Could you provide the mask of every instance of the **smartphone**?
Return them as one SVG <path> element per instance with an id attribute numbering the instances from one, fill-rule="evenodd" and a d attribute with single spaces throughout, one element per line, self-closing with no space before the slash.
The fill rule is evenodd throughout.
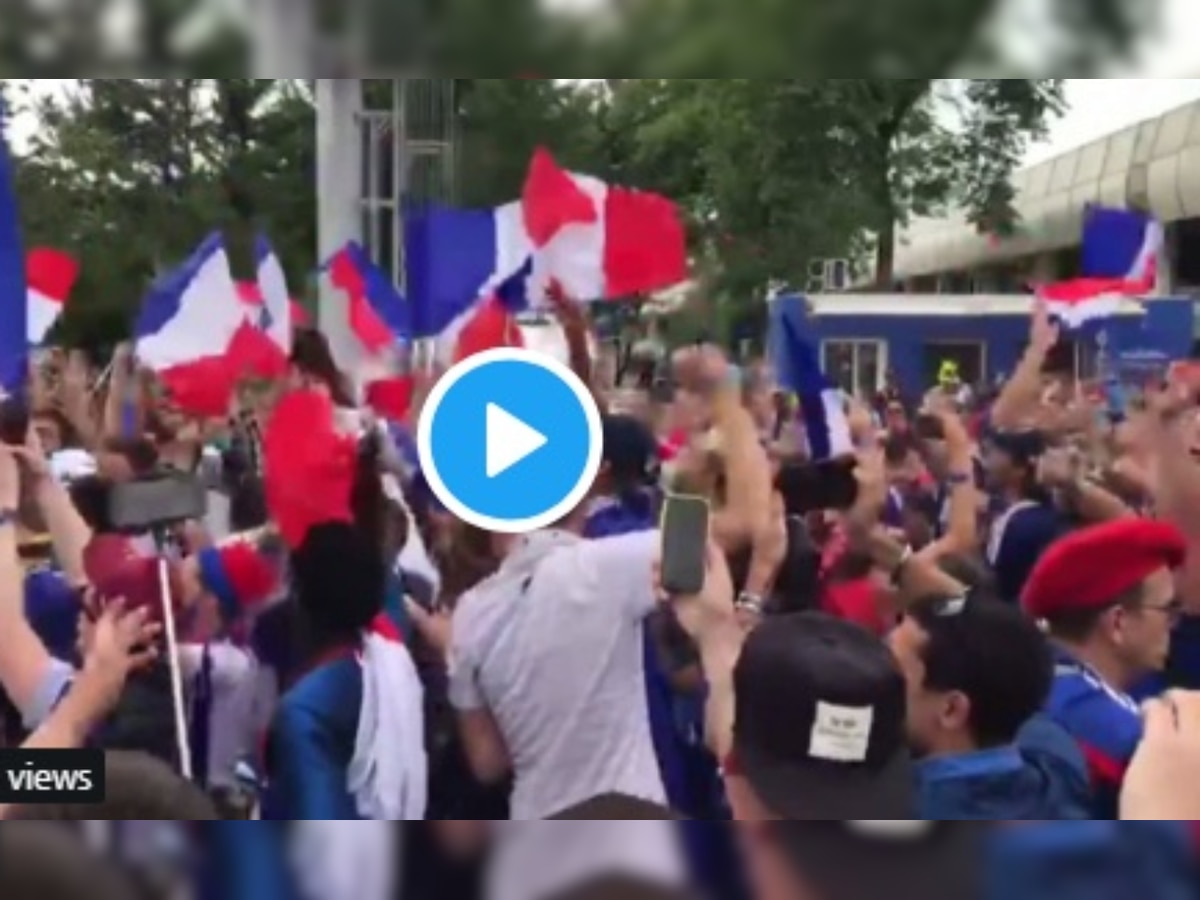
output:
<path id="1" fill-rule="evenodd" d="M 26 398 L 19 394 L 6 397 L 0 401 L 0 442 L 7 445 L 21 447 L 25 445 L 27 440 L 30 422 L 30 409 Z"/>
<path id="2" fill-rule="evenodd" d="M 781 469 L 776 480 L 776 489 L 782 496 L 788 516 L 802 517 L 814 512 L 847 510 L 853 507 L 858 498 L 858 482 L 856 477 L 857 459 L 848 458 L 810 463 L 787 463 Z"/>
<path id="3" fill-rule="evenodd" d="M 193 475 L 181 473 L 157 473 L 149 477 L 113 485 L 109 493 L 109 519 L 116 530 L 126 533 L 143 533 L 191 520 L 202 520 L 207 512 L 207 493 L 203 482 Z"/>
<path id="4" fill-rule="evenodd" d="M 711 511 L 708 501 L 701 497 L 678 495 L 666 497 L 661 516 L 661 585 L 668 594 L 676 596 L 688 596 L 698 594 L 704 587 L 707 571 L 707 556 Z"/>

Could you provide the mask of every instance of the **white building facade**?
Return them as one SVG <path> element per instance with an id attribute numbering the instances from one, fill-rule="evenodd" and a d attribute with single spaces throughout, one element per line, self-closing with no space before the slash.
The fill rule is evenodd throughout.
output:
<path id="1" fill-rule="evenodd" d="M 1084 211 L 1089 204 L 1150 210 L 1167 226 L 1168 238 L 1160 271 L 1164 276 L 1160 294 L 1200 287 L 1200 274 L 1180 271 L 1179 262 L 1197 252 L 1192 246 L 1200 239 L 1200 203 L 1200 102 L 1194 102 L 1110 135 L 1016 174 L 1014 181 L 1021 220 L 1017 235 L 1004 239 L 979 234 L 959 210 L 940 218 L 915 220 L 897 239 L 895 277 L 913 292 L 1009 292 L 1022 283 L 1070 276 L 1070 252 L 1079 247 Z"/>

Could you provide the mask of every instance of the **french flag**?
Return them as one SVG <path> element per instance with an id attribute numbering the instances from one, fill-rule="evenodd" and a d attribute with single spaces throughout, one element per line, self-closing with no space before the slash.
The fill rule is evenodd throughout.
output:
<path id="1" fill-rule="evenodd" d="M 547 304 L 550 287 L 555 281 L 565 296 L 582 303 L 672 287 L 687 278 L 685 232 L 676 206 L 661 196 L 610 185 L 592 177 L 562 170 L 548 150 L 538 149 L 531 164 L 522 199 L 491 210 L 457 210 L 434 206 L 407 211 L 405 219 L 407 286 L 413 313 L 413 336 L 420 338 L 453 336 L 463 331 L 473 316 L 495 306 L 495 298 L 512 313 Z"/>
<path id="2" fill-rule="evenodd" d="M 372 357 L 377 356 L 408 340 L 410 332 L 410 316 L 408 304 L 387 275 L 370 258 L 364 249 L 357 242 L 348 242 L 325 266 L 332 284 L 346 297 L 350 330 L 360 345 L 365 356 Z"/>
<path id="3" fill-rule="evenodd" d="M 530 283 L 533 277 L 533 260 L 531 256 L 521 268 L 497 288 L 493 294 L 473 306 L 463 315 L 458 317 L 438 335 L 435 345 L 436 358 L 442 364 L 456 364 L 491 349 L 524 347 L 523 337 L 516 316 L 530 308 Z"/>
<path id="4" fill-rule="evenodd" d="M 7 393 L 19 392 L 26 382 L 29 339 L 26 260 L 24 255 L 18 210 L 13 181 L 12 165 L 7 141 L 0 138 L 0 387 Z M 0 105 L 0 127 L 8 111 Z"/>
<path id="5" fill-rule="evenodd" d="M 295 304 L 290 295 L 283 266 L 267 238 L 260 234 L 255 241 L 255 255 L 257 283 L 263 301 L 259 326 L 286 357 L 291 355 L 293 326 L 292 313 Z"/>
<path id="6" fill-rule="evenodd" d="M 1115 314 L 1123 301 L 1143 298 L 1153 293 L 1156 286 L 1158 256 L 1163 245 L 1164 233 L 1161 224 L 1146 214 L 1130 210 L 1090 207 L 1085 215 L 1080 278 L 1038 287 L 1037 294 L 1046 302 L 1049 312 L 1071 328 L 1077 328 L 1085 322 L 1107 318 Z"/>
<path id="7" fill-rule="evenodd" d="M 325 268 L 332 283 L 346 298 L 349 330 L 359 345 L 363 362 L 359 375 L 366 404 L 387 420 L 396 422 L 405 420 L 410 408 L 414 389 L 412 379 L 398 373 L 400 351 L 410 341 L 411 325 L 409 306 L 385 272 L 377 266 L 359 244 L 350 242 L 329 261 Z"/>
<path id="8" fill-rule="evenodd" d="M 79 264 L 71 255 L 58 250 L 46 248 L 35 248 L 29 251 L 26 261 L 27 273 L 27 336 L 29 344 L 35 346 L 42 344 L 47 334 L 62 314 L 79 275 Z"/>
<path id="9" fill-rule="evenodd" d="M 269 331 L 274 320 L 266 304 L 262 289 L 257 281 L 237 281 L 236 288 L 240 298 L 247 309 L 247 314 L 254 325 L 265 333 Z M 296 300 L 290 300 L 288 313 L 291 329 L 309 327 L 310 319 L 303 307 Z M 290 338 L 288 339 L 288 351 L 290 355 Z"/>
<path id="10" fill-rule="evenodd" d="M 78 263 L 68 255 L 56 250 L 38 248 L 25 255 L 13 178 L 12 163 L 7 141 L 0 136 L 0 390 L 9 393 L 20 391 L 26 382 L 29 347 L 39 345 L 62 312 L 79 273 Z M 0 128 L 5 122 L 8 110 L 0 104 Z"/>
<path id="11" fill-rule="evenodd" d="M 160 278 L 146 294 L 134 330 L 137 357 L 142 364 L 156 372 L 182 411 L 199 416 L 225 416 L 237 381 L 244 370 L 230 348 L 237 350 L 235 339 L 253 344 L 254 328 L 247 318 L 245 306 L 231 276 L 223 237 L 218 231 L 204 240 L 191 257 L 175 270 Z"/>
<path id="12" fill-rule="evenodd" d="M 825 460 L 853 454 L 854 446 L 841 392 L 826 377 L 821 368 L 817 351 L 795 314 L 795 309 L 778 302 L 772 338 L 774 362 L 780 384 L 799 397 L 812 460 Z"/>

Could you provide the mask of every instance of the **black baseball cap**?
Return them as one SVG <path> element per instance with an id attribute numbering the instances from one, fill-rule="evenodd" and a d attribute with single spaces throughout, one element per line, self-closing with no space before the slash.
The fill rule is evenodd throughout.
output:
<path id="1" fill-rule="evenodd" d="M 736 713 L 731 771 L 744 777 L 765 806 L 776 815 L 789 820 L 909 820 L 917 815 L 915 774 L 906 739 L 906 684 L 889 649 L 881 640 L 857 626 L 820 613 L 808 612 L 766 620 L 749 636 L 735 670 Z"/>
<path id="2" fill-rule="evenodd" d="M 603 446 L 603 460 L 611 477 L 620 484 L 643 486 L 657 483 L 660 469 L 659 448 L 657 440 L 649 427 L 639 419 L 631 415 L 605 415 L 602 420 Z"/>

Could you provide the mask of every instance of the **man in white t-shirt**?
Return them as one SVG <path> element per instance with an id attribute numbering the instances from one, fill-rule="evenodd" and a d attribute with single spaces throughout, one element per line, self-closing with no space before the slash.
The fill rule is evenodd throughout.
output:
<path id="1" fill-rule="evenodd" d="M 486 780 L 500 780 L 510 772 L 516 777 L 511 811 L 513 820 L 543 820 L 597 796 L 614 793 L 665 804 L 665 795 L 650 733 L 644 678 L 642 623 L 655 606 L 652 567 L 660 549 L 657 531 L 590 542 L 568 531 L 544 531 L 520 538 L 497 574 L 461 599 L 455 613 L 450 662 L 450 699 L 462 717 L 473 769 Z M 499 741 L 489 753 L 486 740 L 473 740 L 473 733 L 484 733 L 493 726 Z"/>
<path id="2" fill-rule="evenodd" d="M 497 574 L 461 598 L 455 611 L 450 659 L 450 700 L 459 713 L 465 749 L 475 774 L 487 783 L 515 777 L 510 817 L 518 823 L 502 827 L 492 866 L 489 894 L 494 900 L 541 900 L 574 883 L 593 869 L 594 850 L 603 846 L 606 866 L 669 885 L 685 880 L 685 864 L 671 822 L 591 822 L 585 829 L 535 824 L 597 797 L 616 794 L 665 805 L 666 798 L 650 730 L 644 668 L 643 621 L 655 607 L 652 567 L 659 554 L 658 532 L 587 541 L 572 530 L 546 530 L 517 539 Z"/>

